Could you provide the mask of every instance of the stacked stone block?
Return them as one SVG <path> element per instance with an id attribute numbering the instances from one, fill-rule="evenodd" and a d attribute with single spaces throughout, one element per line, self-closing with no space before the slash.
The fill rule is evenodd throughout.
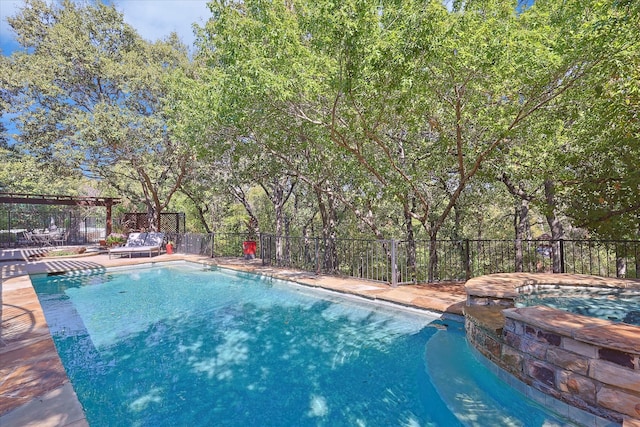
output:
<path id="1" fill-rule="evenodd" d="M 492 295 L 489 289 L 477 298 L 469 294 L 465 315 L 467 336 L 471 344 L 484 356 L 499 367 L 526 385 L 567 404 L 607 420 L 627 426 L 640 426 L 640 327 L 583 316 L 543 306 L 520 308 L 510 308 L 505 293 L 504 281 L 500 281 L 500 295 Z"/>

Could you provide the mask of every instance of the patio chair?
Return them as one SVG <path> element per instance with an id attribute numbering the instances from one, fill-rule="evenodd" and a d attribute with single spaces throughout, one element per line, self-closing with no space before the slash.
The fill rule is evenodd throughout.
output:
<path id="1" fill-rule="evenodd" d="M 149 233 L 130 233 L 127 239 L 125 246 L 113 248 L 109 249 L 108 254 L 110 260 L 112 255 L 128 255 L 130 259 L 133 254 L 149 254 L 149 258 L 155 253 L 160 254 L 164 240 L 164 233 L 156 232 L 151 232 Z"/>
<path id="2" fill-rule="evenodd" d="M 34 246 L 34 241 L 33 241 L 31 233 L 27 231 L 22 231 L 16 235 L 16 242 L 17 246 Z"/>
<path id="3" fill-rule="evenodd" d="M 65 231 L 63 232 L 59 230 L 58 230 L 57 234 L 52 237 L 52 243 L 57 246 L 61 246 L 65 245 L 68 239 L 69 235 L 69 231 Z"/>

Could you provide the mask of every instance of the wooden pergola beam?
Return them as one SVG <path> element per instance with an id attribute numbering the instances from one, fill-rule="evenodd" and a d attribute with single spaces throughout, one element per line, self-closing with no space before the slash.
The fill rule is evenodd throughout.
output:
<path id="1" fill-rule="evenodd" d="M 82 197 L 72 196 L 50 195 L 39 195 L 15 193 L 4 193 L 0 192 L 0 203 L 21 204 L 65 205 L 74 206 L 105 206 L 110 205 L 112 206 L 121 202 L 121 199 L 117 198 L 99 197 Z"/>
<path id="2" fill-rule="evenodd" d="M 112 206 L 121 203 L 121 199 L 117 198 L 101 197 L 83 197 L 73 196 L 51 195 L 38 195 L 19 193 L 6 193 L 0 192 L 0 204 L 28 204 L 51 205 L 81 206 L 90 207 L 106 207 L 106 235 L 111 234 L 112 228 Z"/>

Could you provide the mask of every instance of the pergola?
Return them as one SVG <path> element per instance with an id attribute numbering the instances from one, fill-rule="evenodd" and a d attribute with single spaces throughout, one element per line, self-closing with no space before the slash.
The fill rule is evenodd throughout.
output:
<path id="1" fill-rule="evenodd" d="M 103 197 L 84 197 L 56 195 L 40 195 L 16 193 L 10 193 L 0 192 L 0 203 L 9 204 L 29 204 L 71 206 L 98 207 L 102 206 L 106 207 L 106 235 L 108 236 L 112 230 L 112 207 L 117 204 L 121 203 L 121 199 L 117 198 Z"/>

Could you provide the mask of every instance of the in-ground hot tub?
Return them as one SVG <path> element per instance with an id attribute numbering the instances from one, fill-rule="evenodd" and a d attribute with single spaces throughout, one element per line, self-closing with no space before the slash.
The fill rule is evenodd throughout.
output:
<path id="1" fill-rule="evenodd" d="M 623 322 L 640 327 L 640 289 L 628 288 L 605 287 L 569 286 L 555 286 L 539 286 L 529 292 L 525 289 L 519 288 L 520 295 L 514 299 L 515 307 L 526 307 L 542 305 L 574 313 L 616 322 Z"/>
<path id="2" fill-rule="evenodd" d="M 570 418 L 583 425 L 599 425 L 604 419 L 631 426 L 640 426 L 640 326 L 578 314 L 543 305 L 516 307 L 517 301 L 550 289 L 574 288 L 578 293 L 591 292 L 596 295 L 605 290 L 612 294 L 633 294 L 640 290 L 640 281 L 597 277 L 584 275 L 511 273 L 484 276 L 472 279 L 466 283 L 467 303 L 465 310 L 465 322 L 467 338 L 478 351 L 501 370 L 507 381 L 521 384 L 524 391 L 545 406 L 556 405 L 559 412 L 567 413 Z M 624 316 L 634 317 L 633 304 Z M 593 420 L 584 414 L 592 414 Z"/>

